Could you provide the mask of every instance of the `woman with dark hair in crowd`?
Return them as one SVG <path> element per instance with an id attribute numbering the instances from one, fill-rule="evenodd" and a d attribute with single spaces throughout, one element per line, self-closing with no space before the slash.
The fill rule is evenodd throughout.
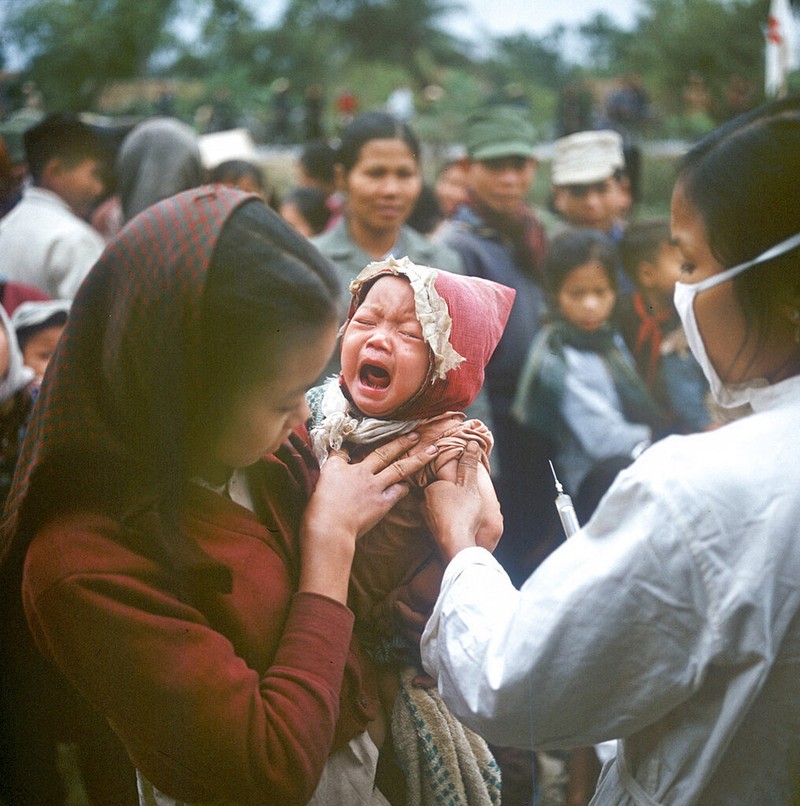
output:
<path id="1" fill-rule="evenodd" d="M 344 215 L 333 228 L 313 240 L 319 249 L 335 263 L 346 287 L 368 263 L 388 257 L 406 257 L 416 263 L 462 273 L 460 257 L 448 247 L 433 242 L 407 225 L 422 188 L 420 165 L 420 143 L 411 128 L 385 112 L 375 111 L 358 116 L 343 132 L 335 167 L 337 183 L 346 196 Z M 343 298 L 342 318 L 349 298 L 347 293 Z"/>

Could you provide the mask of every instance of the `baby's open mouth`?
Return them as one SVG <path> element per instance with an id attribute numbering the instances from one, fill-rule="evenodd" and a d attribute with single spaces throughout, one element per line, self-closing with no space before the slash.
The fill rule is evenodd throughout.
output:
<path id="1" fill-rule="evenodd" d="M 384 368 L 371 364 L 365 364 L 360 368 L 359 378 L 362 384 L 371 388 L 378 389 L 383 389 L 387 388 L 390 382 L 390 375 Z"/>

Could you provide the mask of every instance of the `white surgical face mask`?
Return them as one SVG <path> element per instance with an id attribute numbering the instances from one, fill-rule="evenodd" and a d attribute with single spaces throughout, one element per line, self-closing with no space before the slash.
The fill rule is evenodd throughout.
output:
<path id="1" fill-rule="evenodd" d="M 698 328 L 694 310 L 694 299 L 697 294 L 731 279 L 750 268 L 779 256 L 800 246 L 800 232 L 773 246 L 753 259 L 740 264 L 693 284 L 676 282 L 674 293 L 674 303 L 684 328 L 689 346 L 709 383 L 712 395 L 718 404 L 727 408 L 733 408 L 750 402 L 752 391 L 767 385 L 766 379 L 753 379 L 741 384 L 726 384 L 718 375 L 707 355 L 703 341 Z"/>

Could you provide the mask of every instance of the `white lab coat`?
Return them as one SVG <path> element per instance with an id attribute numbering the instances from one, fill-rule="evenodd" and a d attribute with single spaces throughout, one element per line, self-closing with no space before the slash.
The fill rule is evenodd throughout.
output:
<path id="1" fill-rule="evenodd" d="M 517 592 L 491 554 L 477 547 L 460 552 L 447 568 L 437 604 L 423 636 L 423 664 L 439 681 L 439 691 L 458 717 L 493 743 L 526 747 L 570 747 L 619 738 L 617 757 L 605 766 L 592 804 L 785 804 L 800 787 L 800 377 L 758 391 L 753 402 L 755 414 L 708 433 L 669 438 L 653 446 L 620 475 L 587 526 L 549 557 Z"/>

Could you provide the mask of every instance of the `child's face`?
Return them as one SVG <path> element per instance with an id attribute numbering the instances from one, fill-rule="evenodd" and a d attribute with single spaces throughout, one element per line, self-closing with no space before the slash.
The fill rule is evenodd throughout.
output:
<path id="1" fill-rule="evenodd" d="M 89 214 L 94 204 L 103 192 L 105 186 L 102 175 L 102 164 L 98 159 L 88 158 L 73 164 L 57 159 L 51 160 L 51 169 L 47 173 L 49 189 L 61 197 L 76 215 L 83 217 Z"/>
<path id="2" fill-rule="evenodd" d="M 680 252 L 676 246 L 668 242 L 664 242 L 660 245 L 655 262 L 645 264 L 640 272 L 640 280 L 643 287 L 647 290 L 656 293 L 663 303 L 672 305 L 675 283 L 680 280 L 682 259 Z"/>
<path id="3" fill-rule="evenodd" d="M 64 329 L 64 325 L 54 325 L 40 330 L 28 339 L 22 352 L 24 364 L 35 371 L 37 380 L 41 382 L 48 364 L 55 350 L 61 335 Z"/>
<path id="4" fill-rule="evenodd" d="M 616 294 L 609 280 L 607 270 L 592 260 L 577 267 L 570 272 L 557 295 L 558 308 L 565 319 L 581 331 L 589 332 L 597 330 L 608 320 L 615 302 Z"/>
<path id="5" fill-rule="evenodd" d="M 468 196 L 467 187 L 467 174 L 466 167 L 459 161 L 448 166 L 440 175 L 435 186 L 435 193 L 444 217 L 449 217 L 454 211 L 458 205 L 467 200 Z"/>
<path id="6" fill-rule="evenodd" d="M 341 357 L 342 375 L 353 401 L 359 410 L 368 416 L 384 417 L 408 401 L 420 388 L 428 375 L 429 365 L 429 349 L 423 338 L 421 326 L 415 312 L 413 292 L 409 282 L 399 277 L 387 276 L 378 279 L 369 289 L 363 301 L 351 318 L 342 337 Z"/>

